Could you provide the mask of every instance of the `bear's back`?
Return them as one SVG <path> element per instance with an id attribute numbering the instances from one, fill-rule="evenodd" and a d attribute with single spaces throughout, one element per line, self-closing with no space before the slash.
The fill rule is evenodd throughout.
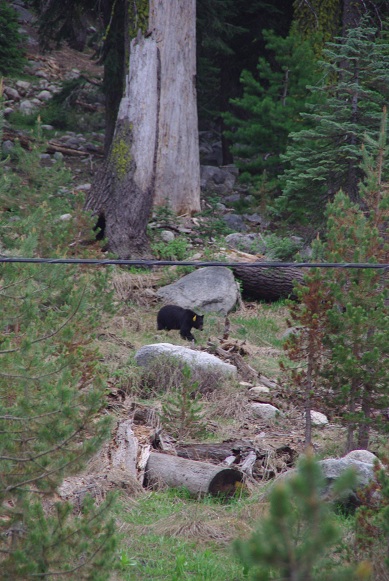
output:
<path id="1" fill-rule="evenodd" d="M 187 317 L 186 313 L 187 309 L 174 305 L 166 305 L 160 309 L 157 316 L 157 320 L 158 330 L 167 329 L 167 330 L 176 329 L 181 329 L 182 324 Z"/>

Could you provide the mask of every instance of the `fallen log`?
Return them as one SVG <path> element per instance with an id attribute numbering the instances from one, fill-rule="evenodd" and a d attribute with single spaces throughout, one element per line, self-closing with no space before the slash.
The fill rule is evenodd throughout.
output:
<path id="1" fill-rule="evenodd" d="M 304 275 L 301 269 L 292 267 L 276 268 L 248 267 L 242 266 L 233 267 L 234 276 L 240 280 L 242 284 L 242 293 L 243 297 L 259 300 L 271 301 L 275 301 L 282 298 L 288 298 L 295 299 L 297 298 L 294 292 L 294 286 L 296 282 L 302 283 Z"/>
<path id="2" fill-rule="evenodd" d="M 243 480 L 243 475 L 240 471 L 222 466 L 217 466 L 212 464 L 185 459 L 174 455 L 151 452 L 146 467 L 145 474 L 144 485 L 149 487 L 156 488 L 160 486 L 166 486 L 175 488 L 184 487 L 188 489 L 190 493 L 195 495 L 202 494 L 222 495 L 231 496 L 235 493 L 237 486 Z"/>
<path id="3" fill-rule="evenodd" d="M 219 463 L 232 456 L 236 457 L 235 463 L 239 463 L 241 459 L 241 454 L 253 449 L 253 446 L 251 442 L 240 440 L 235 440 L 237 441 L 218 443 L 208 443 L 184 444 L 176 446 L 176 451 L 178 456 L 186 459 L 206 461 L 215 461 Z"/>

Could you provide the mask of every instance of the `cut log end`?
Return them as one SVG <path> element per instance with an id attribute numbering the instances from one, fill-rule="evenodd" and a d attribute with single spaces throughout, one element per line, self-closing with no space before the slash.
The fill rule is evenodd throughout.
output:
<path id="1" fill-rule="evenodd" d="M 238 486 L 242 481 L 243 477 L 243 474 L 233 469 L 223 469 L 219 471 L 209 483 L 208 489 L 208 493 L 214 495 L 220 495 L 229 497 L 234 495 L 236 493 Z"/>

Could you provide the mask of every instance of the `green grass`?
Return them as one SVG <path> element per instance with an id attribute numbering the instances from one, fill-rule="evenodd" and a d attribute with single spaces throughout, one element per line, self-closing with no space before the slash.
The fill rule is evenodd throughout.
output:
<path id="1" fill-rule="evenodd" d="M 268 304 L 260 304 L 257 309 L 253 314 L 249 313 L 239 314 L 232 318 L 235 328 L 235 335 L 241 339 L 247 340 L 255 345 L 273 347 L 281 350 L 283 343 L 281 337 L 286 328 L 285 319 L 285 309 L 283 303 L 276 303 Z"/>
<path id="2" fill-rule="evenodd" d="M 228 529 L 228 518 L 235 519 L 234 510 L 238 501 L 232 501 L 232 505 L 223 506 L 212 498 L 196 499 L 190 498 L 183 490 L 171 490 L 164 492 L 152 492 L 140 498 L 129 510 L 123 502 L 121 516 L 126 532 L 123 536 L 118 553 L 117 566 L 120 581 L 143 580 L 178 580 L 219 581 L 247 579 L 243 574 L 243 568 L 234 555 L 230 540 L 222 539 L 216 539 L 208 538 L 202 533 L 214 526 L 218 530 L 213 521 L 227 520 L 224 527 Z M 177 531 L 181 526 L 182 534 Z"/>

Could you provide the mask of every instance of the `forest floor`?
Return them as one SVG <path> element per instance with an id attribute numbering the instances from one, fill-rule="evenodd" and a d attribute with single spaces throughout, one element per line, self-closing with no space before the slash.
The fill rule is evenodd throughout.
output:
<path id="1" fill-rule="evenodd" d="M 288 391 L 286 379 L 280 372 L 279 362 L 286 359 L 283 349 L 283 336 L 288 327 L 287 322 L 288 310 L 284 303 L 266 304 L 242 301 L 240 308 L 230 315 L 231 325 L 229 340 L 241 346 L 246 362 L 261 374 L 275 381 L 279 387 L 272 395 L 270 403 L 283 411 L 282 418 L 270 423 L 251 418 L 247 385 L 228 386 L 227 393 L 220 391 L 220 401 L 224 402 L 226 411 L 220 405 L 221 420 L 219 426 L 214 420 L 214 400 L 210 405 L 209 413 L 213 418 L 213 440 L 256 439 L 260 435 L 261 446 L 275 449 L 287 446 L 299 454 L 303 451 L 305 422 L 303 411 L 292 391 Z M 176 279 L 175 267 L 162 270 L 157 270 L 150 275 L 131 274 L 118 271 L 113 280 L 116 314 L 103 322 L 97 343 L 111 374 L 109 383 L 111 387 L 123 389 L 128 394 L 126 404 L 115 408 L 115 413 L 125 416 L 133 405 L 131 393 L 132 380 L 135 351 L 143 345 L 155 342 L 170 342 L 187 346 L 177 332 L 156 333 L 156 314 L 161 305 L 155 299 L 155 289 Z M 93 49 L 87 49 L 83 54 L 64 45 L 44 53 L 39 51 L 36 31 L 33 25 L 26 25 L 27 32 L 34 42 L 29 44 L 28 58 L 50 65 L 54 79 L 65 79 L 73 69 L 78 69 L 82 75 L 96 83 L 102 83 L 103 68 L 93 57 Z M 335 422 L 324 427 L 314 429 L 313 440 L 318 454 L 323 457 L 332 454 L 341 454 L 342 428 Z M 71 170 L 75 183 L 92 182 L 101 158 L 91 156 L 92 162 L 86 165 L 76 156 L 64 156 L 64 164 Z M 204 332 L 195 332 L 198 342 L 195 349 L 207 349 L 210 344 L 218 344 L 223 331 L 224 317 L 206 316 Z M 201 252 L 202 248 L 197 247 L 195 252 Z M 204 401 L 205 408 L 210 402 Z M 126 370 L 130 377 L 126 379 Z"/>

